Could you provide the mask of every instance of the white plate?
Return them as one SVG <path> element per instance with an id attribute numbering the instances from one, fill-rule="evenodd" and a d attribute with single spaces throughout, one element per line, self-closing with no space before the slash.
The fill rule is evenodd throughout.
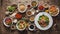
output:
<path id="1" fill-rule="evenodd" d="M 44 12 L 40 12 L 40 13 L 36 15 L 35 20 L 34 22 L 38 29 L 43 30 L 48 30 L 50 27 L 51 29 L 51 27 L 53 24 L 53 19 L 52 18 L 48 13 Z M 44 28 L 40 26 L 38 22 L 39 16 L 41 16 L 44 15 L 48 17 L 49 19 L 49 25 L 45 27 Z"/>

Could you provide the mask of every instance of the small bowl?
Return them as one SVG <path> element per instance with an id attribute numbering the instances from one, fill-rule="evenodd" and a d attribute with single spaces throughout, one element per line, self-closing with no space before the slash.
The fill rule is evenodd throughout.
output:
<path id="1" fill-rule="evenodd" d="M 17 19 L 21 19 L 22 18 L 22 14 L 20 13 L 16 13 L 15 18 Z"/>
<path id="2" fill-rule="evenodd" d="M 35 30 L 35 25 L 31 24 L 28 26 L 28 28 L 30 31 L 34 31 Z M 30 28 L 30 27 L 34 27 L 34 28 Z"/>
<path id="3" fill-rule="evenodd" d="M 27 5 L 26 5 L 23 3 L 19 3 L 18 6 L 18 11 L 22 13 L 24 13 L 27 9 Z M 24 10 L 21 10 L 20 8 L 20 5 L 24 5 L 25 9 L 24 7 Z"/>
<path id="4" fill-rule="evenodd" d="M 43 5 L 45 2 L 42 0 L 43 1 L 39 1 L 38 4 L 39 5 Z"/>
<path id="5" fill-rule="evenodd" d="M 38 5 L 38 9 L 39 11 L 43 11 L 45 9 L 43 5 Z"/>
<path id="6" fill-rule="evenodd" d="M 31 16 L 32 14 L 32 13 L 29 9 L 26 13 L 27 16 Z"/>
<path id="7" fill-rule="evenodd" d="M 33 7 L 30 11 L 32 12 L 32 15 L 34 15 L 36 11 L 35 10 Z"/>
<path id="8" fill-rule="evenodd" d="M 38 1 L 32 0 L 31 2 L 31 6 L 34 7 L 36 7 L 38 5 Z M 37 4 L 34 6 L 32 6 L 33 1 L 34 2 Z"/>
<path id="9" fill-rule="evenodd" d="M 29 20 L 33 22 L 35 17 L 33 16 L 31 16 Z"/>
<path id="10" fill-rule="evenodd" d="M 41 11 L 45 10 L 44 9 L 44 5 L 43 7 L 44 1 L 39 1 L 38 6 L 38 10 Z M 41 10 L 39 8 L 40 5 L 43 9 Z"/>
<path id="11" fill-rule="evenodd" d="M 7 25 L 5 21 L 7 18 L 10 18 L 12 21 L 12 18 L 8 17 L 5 17 L 3 21 L 3 23 L 6 27 L 10 27 L 10 25 Z M 13 24 L 12 22 L 11 24 Z"/>
<path id="12" fill-rule="evenodd" d="M 50 5 L 46 3 L 43 4 L 44 8 L 49 8 Z"/>
<path id="13" fill-rule="evenodd" d="M 11 25 L 10 29 L 13 30 L 17 29 L 16 28 L 16 26 L 15 25 Z"/>

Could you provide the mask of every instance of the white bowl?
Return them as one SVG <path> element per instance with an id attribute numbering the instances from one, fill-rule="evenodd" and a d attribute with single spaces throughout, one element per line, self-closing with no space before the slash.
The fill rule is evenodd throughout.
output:
<path id="1" fill-rule="evenodd" d="M 34 22 L 38 29 L 43 30 L 48 30 L 50 27 L 51 29 L 51 27 L 53 24 L 53 19 L 52 18 L 48 13 L 44 12 L 40 12 L 40 13 L 36 15 L 35 20 Z M 45 27 L 44 28 L 40 26 L 38 22 L 39 16 L 43 16 L 41 15 L 46 15 L 49 19 L 49 25 L 48 25 Z"/>
<path id="2" fill-rule="evenodd" d="M 35 29 L 35 26 L 36 25 L 30 24 L 34 26 L 34 27 L 33 29 L 31 29 L 29 24 L 28 28 L 30 31 L 34 31 Z"/>
<path id="3" fill-rule="evenodd" d="M 36 3 L 36 6 L 32 6 L 32 5 L 30 6 L 34 7 L 38 6 L 38 1 L 36 0 L 32 0 L 31 3 L 31 5 L 33 1 L 36 1 L 37 5 Z"/>
<path id="4" fill-rule="evenodd" d="M 25 3 L 18 3 L 18 11 L 22 13 L 24 13 L 27 9 L 27 5 L 24 4 Z M 25 5 L 25 10 L 23 11 L 21 11 L 19 7 L 21 4 L 23 4 Z"/>
<path id="5" fill-rule="evenodd" d="M 26 13 L 27 16 L 32 16 L 33 14 L 31 10 L 30 11 L 29 9 Z M 31 15 L 28 15 L 27 12 L 31 11 L 29 12 L 31 12 Z"/>
<path id="6" fill-rule="evenodd" d="M 22 29 L 20 29 L 18 28 L 18 24 L 17 22 L 16 27 L 19 31 L 22 31 L 26 29 L 26 27 Z M 21 20 L 20 19 L 20 21 L 21 21 Z"/>
<path id="7" fill-rule="evenodd" d="M 43 9 L 46 8 L 42 5 L 38 5 L 38 11 L 43 11 L 45 10 Z M 39 9 L 39 6 L 43 6 L 44 7 L 42 10 Z"/>
<path id="8" fill-rule="evenodd" d="M 49 8 L 50 5 L 46 3 L 43 4 L 44 8 Z M 46 5 L 46 6 L 45 7 L 45 5 Z"/>
<path id="9" fill-rule="evenodd" d="M 56 6 L 56 8 L 58 11 L 58 13 L 54 15 L 51 16 L 57 16 L 59 13 L 59 7 Z M 49 10 L 50 8 L 52 6 L 49 6 Z M 49 12 L 50 14 L 50 11 Z"/>
<path id="10" fill-rule="evenodd" d="M 3 23 L 6 27 L 10 27 L 10 25 L 7 25 L 5 21 L 6 18 L 10 18 L 11 20 L 13 19 L 9 17 L 5 17 L 3 21 Z M 13 23 L 12 22 L 12 24 L 13 24 Z"/>

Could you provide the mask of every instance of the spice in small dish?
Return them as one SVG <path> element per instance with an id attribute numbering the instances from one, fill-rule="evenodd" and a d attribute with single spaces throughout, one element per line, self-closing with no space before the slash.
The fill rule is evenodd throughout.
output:
<path id="1" fill-rule="evenodd" d="M 31 16 L 30 19 L 30 21 L 34 21 L 34 16 Z"/>
<path id="2" fill-rule="evenodd" d="M 26 14 L 27 16 L 31 16 L 32 14 L 32 12 L 31 11 L 27 11 Z"/>
<path id="3" fill-rule="evenodd" d="M 36 1 L 32 1 L 31 4 L 33 7 L 37 6 L 37 2 Z"/>
<path id="4" fill-rule="evenodd" d="M 11 25 L 10 29 L 13 30 L 17 29 L 16 28 L 16 26 L 15 25 Z"/>

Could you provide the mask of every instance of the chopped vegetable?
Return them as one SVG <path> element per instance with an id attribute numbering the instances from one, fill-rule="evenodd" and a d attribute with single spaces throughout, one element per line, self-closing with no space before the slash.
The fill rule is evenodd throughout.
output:
<path id="1" fill-rule="evenodd" d="M 15 7 L 9 6 L 8 5 L 7 10 L 11 12 L 15 10 Z"/>
<path id="2" fill-rule="evenodd" d="M 49 23 L 49 18 L 47 16 L 43 15 L 41 17 L 40 15 L 38 22 L 42 27 L 46 27 Z"/>
<path id="3" fill-rule="evenodd" d="M 10 18 L 6 18 L 5 21 L 7 25 L 11 25 L 12 24 L 12 20 Z"/>

